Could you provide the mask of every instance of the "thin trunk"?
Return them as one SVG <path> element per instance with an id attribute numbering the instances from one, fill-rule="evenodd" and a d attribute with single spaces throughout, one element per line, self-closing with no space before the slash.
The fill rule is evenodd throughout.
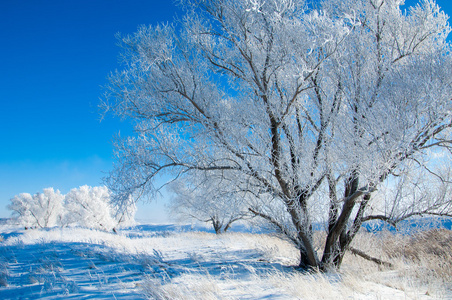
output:
<path id="1" fill-rule="evenodd" d="M 238 220 L 236 219 L 231 219 L 224 227 L 223 231 L 225 234 L 235 220 Z"/>
<path id="2" fill-rule="evenodd" d="M 362 224 L 363 217 L 365 209 L 371 198 L 371 194 L 365 194 L 361 203 L 358 211 L 351 228 L 346 234 L 344 230 L 340 239 L 339 245 L 340 249 L 339 254 L 334 261 L 334 266 L 339 268 L 342 262 L 344 256 L 347 250 L 348 250 L 353 239 L 359 230 Z"/>

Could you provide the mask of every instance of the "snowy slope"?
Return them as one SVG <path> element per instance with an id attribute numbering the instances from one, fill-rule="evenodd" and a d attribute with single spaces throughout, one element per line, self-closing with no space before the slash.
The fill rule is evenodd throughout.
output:
<path id="1" fill-rule="evenodd" d="M 291 267 L 297 263 L 297 250 L 290 244 L 276 237 L 264 234 L 231 233 L 218 236 L 207 232 L 185 232 L 176 226 L 156 226 L 146 225 L 115 234 L 78 228 L 57 228 L 46 230 L 20 230 L 3 226 L 3 240 L 0 244 L 0 299 L 164 299 L 427 299 L 446 298 L 446 293 L 430 296 L 431 292 L 425 288 L 407 287 L 403 290 L 386 283 L 399 278 L 393 271 L 378 272 L 378 276 L 359 277 L 350 273 L 332 274 L 302 274 Z"/>

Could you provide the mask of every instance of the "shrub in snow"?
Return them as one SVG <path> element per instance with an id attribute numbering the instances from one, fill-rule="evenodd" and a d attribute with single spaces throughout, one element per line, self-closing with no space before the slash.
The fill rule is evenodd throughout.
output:
<path id="1" fill-rule="evenodd" d="M 112 207 L 110 204 L 110 193 L 107 187 L 92 187 L 85 185 L 78 188 L 73 189 L 65 196 L 65 205 L 67 213 L 64 219 L 64 224 L 76 224 L 83 227 L 105 230 L 111 230 L 115 227 L 116 223 L 112 213 Z"/>
<path id="2" fill-rule="evenodd" d="M 52 188 L 47 188 L 43 190 L 43 192 L 32 195 L 28 193 L 22 193 L 11 199 L 11 202 L 8 208 L 13 211 L 13 215 L 21 226 L 22 225 L 26 228 L 41 228 L 52 227 L 58 225 L 64 213 L 63 203 L 64 197 L 59 190 L 56 191 Z"/>

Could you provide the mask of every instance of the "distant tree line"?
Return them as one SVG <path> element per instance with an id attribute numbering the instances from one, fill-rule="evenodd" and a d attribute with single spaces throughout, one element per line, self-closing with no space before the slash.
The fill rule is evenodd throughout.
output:
<path id="1" fill-rule="evenodd" d="M 22 225 L 26 229 L 55 227 L 56 226 L 78 226 L 108 231 L 114 231 L 118 228 L 132 225 L 134 222 L 135 206 L 128 206 L 128 210 L 121 210 L 111 202 L 111 193 L 106 186 L 92 187 L 85 185 L 78 188 L 74 188 L 66 195 L 61 194 L 59 190 L 55 190 L 52 188 L 45 188 L 42 193 L 37 193 L 32 195 L 28 193 L 22 193 L 12 198 L 8 208 L 12 211 L 13 221 L 18 224 Z"/>

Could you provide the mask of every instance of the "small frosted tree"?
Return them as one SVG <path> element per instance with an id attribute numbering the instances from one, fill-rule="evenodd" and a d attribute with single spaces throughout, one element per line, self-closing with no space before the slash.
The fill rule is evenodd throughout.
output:
<path id="1" fill-rule="evenodd" d="M 169 208 L 171 213 L 182 219 L 194 219 L 203 222 L 211 223 L 214 229 L 217 234 L 226 232 L 234 222 L 244 219 L 250 216 L 245 198 L 246 198 L 246 193 L 234 189 L 234 184 L 228 184 L 226 182 L 233 183 L 233 181 L 226 179 L 223 174 L 210 174 L 207 178 L 204 173 L 195 172 L 182 180 L 177 180 L 169 185 L 169 189 L 173 194 Z"/>
<path id="2" fill-rule="evenodd" d="M 110 193 L 107 187 L 103 186 L 99 187 L 92 187 L 85 185 L 78 188 L 73 189 L 65 196 L 65 205 L 67 212 L 64 221 L 67 224 L 76 224 L 83 227 L 105 230 L 108 231 L 113 229 L 117 225 L 113 215 L 112 205 L 110 203 Z"/>
<path id="3" fill-rule="evenodd" d="M 26 193 L 22 193 L 11 199 L 11 202 L 8 208 L 13 211 L 13 216 L 17 219 L 18 223 L 22 225 L 26 228 L 43 228 L 52 227 L 60 224 L 61 219 L 64 214 L 63 202 L 64 197 L 59 190 L 55 191 L 53 188 L 45 188 L 42 193 L 37 193 L 33 195 Z"/>

